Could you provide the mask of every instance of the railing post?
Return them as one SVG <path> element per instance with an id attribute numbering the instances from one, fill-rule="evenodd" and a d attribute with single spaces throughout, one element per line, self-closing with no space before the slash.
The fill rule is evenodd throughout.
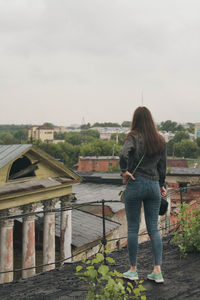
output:
<path id="1" fill-rule="evenodd" d="M 106 246 L 107 242 L 106 237 L 105 220 L 105 209 L 104 211 L 105 205 L 104 207 L 105 203 L 105 200 L 102 200 L 102 212 L 103 228 L 103 236 L 102 243 L 104 247 L 104 264 L 106 264 L 106 254 L 105 249 L 106 251 Z"/>
<path id="2" fill-rule="evenodd" d="M 180 197 L 181 205 L 181 209 L 183 206 L 183 189 L 184 188 L 180 187 Z"/>

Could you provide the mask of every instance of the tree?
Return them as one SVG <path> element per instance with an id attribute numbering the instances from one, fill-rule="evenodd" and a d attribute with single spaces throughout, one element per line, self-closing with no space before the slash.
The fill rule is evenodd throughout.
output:
<path id="1" fill-rule="evenodd" d="M 123 121 L 121 125 L 122 127 L 126 127 L 130 128 L 131 124 L 131 121 Z"/>
<path id="2" fill-rule="evenodd" d="M 119 152 L 121 148 L 121 146 L 112 141 L 101 140 L 99 139 L 100 140 L 95 140 L 94 142 L 86 144 L 81 145 L 80 154 L 80 155 L 85 156 L 112 156 L 114 152 L 114 155 L 119 155 Z"/>
<path id="3" fill-rule="evenodd" d="M 189 133 L 193 133 L 194 135 L 195 125 L 194 123 L 187 123 L 187 124 L 189 128 L 187 128 L 187 130 Z"/>
<path id="4" fill-rule="evenodd" d="M 27 130 L 26 129 L 23 129 L 15 131 L 13 135 L 15 139 L 16 139 L 21 142 L 22 141 L 26 141 L 27 139 Z"/>
<path id="5" fill-rule="evenodd" d="M 161 122 L 160 126 L 160 130 L 166 131 L 170 131 L 174 132 L 176 130 L 177 124 L 176 122 L 172 122 L 171 120 L 168 120 L 164 122 Z"/>
<path id="6" fill-rule="evenodd" d="M 2 142 L 2 144 L 15 144 L 19 143 L 16 138 L 14 138 L 12 134 L 8 133 L 4 133 L 0 135 L 0 138 Z"/>
<path id="7" fill-rule="evenodd" d="M 120 134 L 113 133 L 111 136 L 111 140 L 117 141 L 117 134 L 118 136 L 118 141 L 120 145 L 123 145 L 126 137 L 126 134 L 124 133 L 118 133 Z"/>
<path id="8" fill-rule="evenodd" d="M 67 132 L 66 134 L 65 132 L 64 138 L 65 136 L 65 140 L 68 144 L 69 143 L 73 145 L 80 145 L 82 143 L 81 134 L 80 132 Z"/>
<path id="9" fill-rule="evenodd" d="M 54 129 L 56 126 L 53 124 L 49 122 L 46 122 L 42 125 L 48 127 L 50 127 L 48 128 Z"/>
<path id="10" fill-rule="evenodd" d="M 107 122 L 101 123 L 97 122 L 93 124 L 92 127 L 119 127 L 121 126 L 117 123 Z"/>
<path id="11" fill-rule="evenodd" d="M 192 158 L 197 158 L 198 156 L 198 151 L 199 149 L 196 143 L 189 140 L 181 140 L 183 141 L 174 144 L 174 150 L 175 156 L 181 157 Z"/>
<path id="12" fill-rule="evenodd" d="M 166 143 L 167 155 L 169 156 L 173 156 L 174 154 L 174 140 L 173 139 L 171 140 L 170 141 Z"/>
<path id="13" fill-rule="evenodd" d="M 80 126 L 82 127 L 79 128 L 84 129 L 89 129 L 91 126 L 91 124 L 89 123 L 85 124 Z"/>
<path id="14" fill-rule="evenodd" d="M 40 142 L 37 141 L 36 143 L 37 147 L 38 147 L 49 154 L 50 155 L 64 163 L 67 167 L 71 167 L 75 164 L 77 163 L 79 154 L 80 152 L 80 146 L 75 146 L 71 144 L 67 143 L 62 143 L 62 142 L 57 144 L 49 143 L 44 143 L 40 141 Z"/>
<path id="15" fill-rule="evenodd" d="M 176 143 L 182 141 L 184 139 L 189 139 L 189 137 L 190 139 L 189 134 L 188 134 L 183 131 L 179 131 L 181 132 L 177 132 L 175 135 L 173 139 L 174 143 Z"/>
<path id="16" fill-rule="evenodd" d="M 198 147 L 200 147 L 200 137 L 197 137 L 195 141 Z"/>

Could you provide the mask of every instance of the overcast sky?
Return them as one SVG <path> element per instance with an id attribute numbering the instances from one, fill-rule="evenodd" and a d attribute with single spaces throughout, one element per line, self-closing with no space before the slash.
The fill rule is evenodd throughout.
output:
<path id="1" fill-rule="evenodd" d="M 0 124 L 41 124 L 47 121 L 58 125 L 81 124 L 83 119 L 89 123 L 110 121 L 120 123 L 125 120 L 130 120 L 134 109 L 142 103 L 142 90 L 143 92 L 143 104 L 151 109 L 155 121 L 164 121 L 168 119 L 179 122 L 196 122 L 200 120 L 200 0 L 64 0 L 0 0 Z"/>

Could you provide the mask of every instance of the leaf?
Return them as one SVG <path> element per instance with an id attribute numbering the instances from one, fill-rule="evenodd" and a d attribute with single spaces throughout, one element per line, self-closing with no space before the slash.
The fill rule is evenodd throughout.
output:
<path id="1" fill-rule="evenodd" d="M 84 268 L 81 266 L 77 266 L 76 268 L 76 272 L 78 272 Z"/>
<path id="2" fill-rule="evenodd" d="M 99 253 L 97 253 L 96 258 L 98 262 L 99 263 L 103 261 L 104 259 L 104 258 L 103 254 Z"/>
<path id="3" fill-rule="evenodd" d="M 103 275 L 106 275 L 109 271 L 109 267 L 105 265 L 101 265 L 98 270 L 99 273 Z"/>
<path id="4" fill-rule="evenodd" d="M 114 259 L 110 257 L 106 257 L 106 260 L 110 263 L 115 263 L 115 260 Z"/>
<path id="5" fill-rule="evenodd" d="M 87 272 L 88 276 L 93 279 L 97 276 L 97 271 L 94 269 L 89 269 Z"/>
<path id="6" fill-rule="evenodd" d="M 126 284 L 131 287 L 133 290 L 133 285 L 129 282 Z"/>

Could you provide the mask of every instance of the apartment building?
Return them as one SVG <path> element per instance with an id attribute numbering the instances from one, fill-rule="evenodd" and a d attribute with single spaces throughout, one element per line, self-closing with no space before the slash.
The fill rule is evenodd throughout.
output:
<path id="1" fill-rule="evenodd" d="M 32 126 L 28 131 L 28 140 L 41 140 L 43 142 L 53 142 L 54 138 L 54 129 L 48 128 L 50 127 L 45 126 L 41 125 L 43 126 Z"/>

